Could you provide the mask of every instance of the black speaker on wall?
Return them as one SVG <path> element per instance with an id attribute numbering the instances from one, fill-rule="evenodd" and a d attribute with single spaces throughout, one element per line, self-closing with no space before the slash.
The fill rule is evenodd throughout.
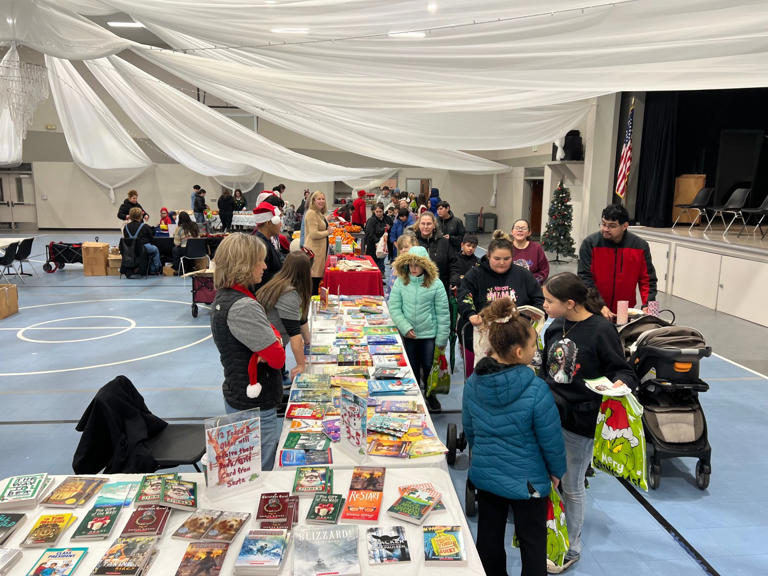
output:
<path id="1" fill-rule="evenodd" d="M 742 187 L 749 187 L 754 189 L 748 204 L 752 206 L 758 196 L 757 191 L 765 187 L 768 174 L 768 149 L 764 130 L 721 130 L 716 177 L 716 186 L 714 204 L 719 205 L 724 204 L 734 189 Z"/>

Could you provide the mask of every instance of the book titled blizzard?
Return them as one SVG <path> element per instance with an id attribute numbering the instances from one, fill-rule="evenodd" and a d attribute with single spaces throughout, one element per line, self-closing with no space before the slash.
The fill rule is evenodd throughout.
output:
<path id="1" fill-rule="evenodd" d="M 354 525 L 341 526 L 297 529 L 295 533 L 293 568 L 293 576 L 315 576 L 319 574 L 330 576 L 355 576 L 360 574 L 360 566 L 358 552 L 358 527 Z"/>

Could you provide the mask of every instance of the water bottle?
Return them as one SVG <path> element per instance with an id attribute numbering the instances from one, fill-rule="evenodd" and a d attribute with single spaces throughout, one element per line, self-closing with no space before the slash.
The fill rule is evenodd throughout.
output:
<path id="1" fill-rule="evenodd" d="M 337 237 L 335 241 L 335 253 L 340 255 L 342 252 L 342 241 L 341 237 Z"/>

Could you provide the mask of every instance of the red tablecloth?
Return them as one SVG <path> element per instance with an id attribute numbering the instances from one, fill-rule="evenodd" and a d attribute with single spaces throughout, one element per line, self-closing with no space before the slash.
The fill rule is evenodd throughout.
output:
<path id="1" fill-rule="evenodd" d="M 359 295 L 384 295 L 382 280 L 382 275 L 379 269 L 360 271 L 351 271 L 329 270 L 330 257 L 327 258 L 324 276 L 323 285 L 328 288 L 330 294 Z M 368 256 L 364 256 L 374 267 L 376 265 L 372 257 Z"/>

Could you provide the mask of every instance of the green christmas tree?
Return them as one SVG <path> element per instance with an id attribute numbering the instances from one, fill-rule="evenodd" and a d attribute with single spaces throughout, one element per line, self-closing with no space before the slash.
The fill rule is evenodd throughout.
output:
<path id="1" fill-rule="evenodd" d="M 545 251 L 557 253 L 555 261 L 560 261 L 560 255 L 569 258 L 575 257 L 574 241 L 571 236 L 573 211 L 570 201 L 570 194 L 561 181 L 554 192 L 548 211 L 549 220 L 542 238 L 542 246 Z"/>

